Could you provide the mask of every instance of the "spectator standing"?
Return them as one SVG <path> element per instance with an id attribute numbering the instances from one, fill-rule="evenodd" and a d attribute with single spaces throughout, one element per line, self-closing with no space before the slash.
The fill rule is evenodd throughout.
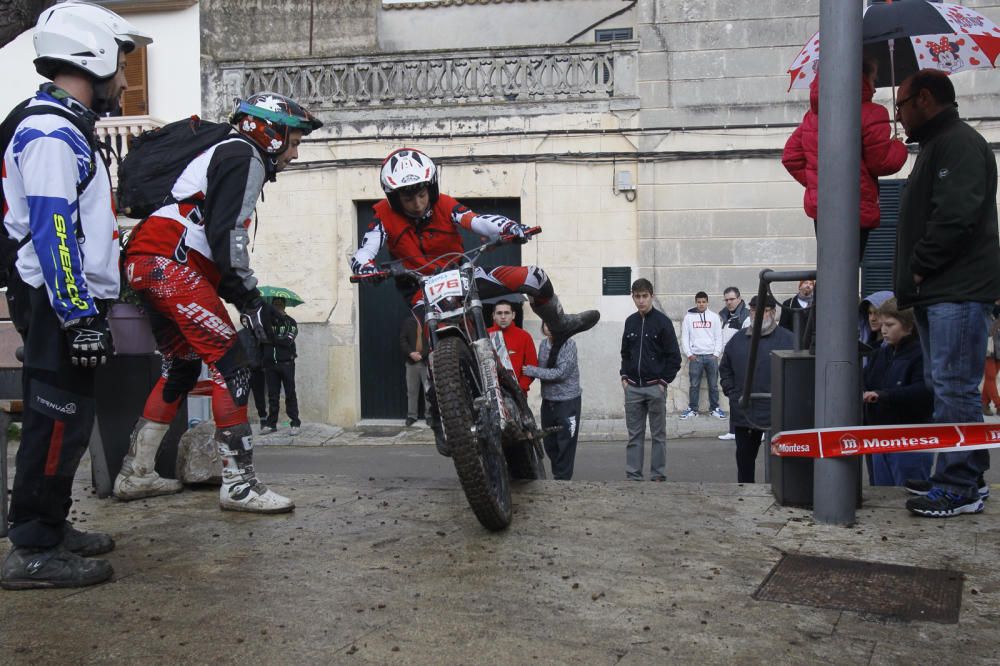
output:
<path id="1" fill-rule="evenodd" d="M 682 327 L 682 347 L 689 364 L 689 406 L 680 416 L 681 420 L 697 417 L 698 413 L 700 384 L 703 374 L 707 380 L 709 399 L 709 414 L 723 420 L 727 416 L 719 406 L 718 364 L 723 348 L 722 322 L 716 314 L 708 309 L 709 300 L 707 294 L 702 291 L 695 295 L 695 307 L 690 309 L 684 317 Z"/>
<path id="2" fill-rule="evenodd" d="M 1000 294 L 1000 246 L 997 216 L 997 166 L 992 147 L 981 135 L 959 118 L 953 85 L 945 73 L 933 70 L 921 70 L 900 84 L 896 114 L 911 141 L 920 144 L 920 152 L 901 197 L 894 267 L 894 290 L 900 308 L 913 307 L 924 360 L 924 376 L 934 393 L 934 422 L 983 422 L 979 383 L 984 374 L 988 314 Z M 943 517 L 983 511 L 983 475 L 989 466 L 989 450 L 940 452 L 927 495 L 910 499 L 905 506 L 920 516 Z"/>
<path id="3" fill-rule="evenodd" d="M 994 408 L 1000 413 L 1000 393 L 997 388 L 998 365 L 1000 367 L 1000 305 L 995 305 L 992 309 L 983 384 L 982 399 L 984 416 L 995 414 L 990 407 L 991 401 Z"/>
<path id="4" fill-rule="evenodd" d="M 109 303 L 120 295 L 119 243 L 109 175 L 98 152 L 94 124 L 100 115 L 116 111 L 126 87 L 125 54 L 153 40 L 109 9 L 86 3 L 65 2 L 41 11 L 34 34 L 36 72 L 47 79 L 34 96 L 14 109 L 3 123 L 2 168 L 4 243 L 4 271 L 10 270 L 6 294 L 13 322 L 23 341 L 24 414 L 9 513 L 11 549 L 0 568 L 0 586 L 6 589 L 89 586 L 108 580 L 114 572 L 108 560 L 84 559 L 114 550 L 114 541 L 108 534 L 80 532 L 69 521 L 74 476 L 91 437 L 95 417 L 94 396 L 95 371 L 112 351 L 106 315 Z"/>
<path id="5" fill-rule="evenodd" d="M 426 397 L 430 389 L 427 365 L 427 352 L 422 327 L 416 318 L 412 314 L 403 318 L 399 339 L 400 347 L 405 359 L 405 370 L 407 394 L 407 413 L 405 425 L 410 427 L 418 420 L 419 400 L 421 388 L 423 389 L 426 403 Z"/>
<path id="6" fill-rule="evenodd" d="M 296 339 L 298 331 L 297 323 L 286 311 L 286 302 L 284 298 L 274 297 L 271 304 L 275 311 L 272 320 L 273 335 L 270 342 L 261 346 L 267 351 L 263 359 L 268 395 L 268 417 L 266 425 L 261 432 L 265 434 L 276 431 L 280 406 L 280 397 L 283 389 L 285 394 L 285 409 L 290 421 L 289 435 L 297 435 L 301 424 L 299 417 L 295 379 Z"/>
<path id="7" fill-rule="evenodd" d="M 631 285 L 632 298 L 637 311 L 626 319 L 622 338 L 620 375 L 624 393 L 626 422 L 629 438 L 626 450 L 626 475 L 629 480 L 641 481 L 643 477 L 644 441 L 647 417 L 651 433 L 651 454 L 650 477 L 651 481 L 665 481 L 666 407 L 666 388 L 674 379 L 681 366 L 680 351 L 672 323 L 668 316 L 653 307 L 653 286 L 649 280 L 641 277 Z"/>
<path id="8" fill-rule="evenodd" d="M 863 358 L 863 367 L 867 366 L 870 357 L 882 344 L 882 328 L 879 308 L 894 296 L 892 291 L 885 290 L 875 292 L 861 301 L 858 310 L 858 326 L 859 342 L 871 350 Z"/>
<path id="9" fill-rule="evenodd" d="M 869 425 L 919 424 L 933 422 L 933 393 L 924 381 L 924 365 L 912 309 L 898 310 L 896 299 L 890 297 L 880 305 L 877 312 L 884 341 L 875 351 L 864 371 L 864 424 Z M 906 453 L 873 454 L 866 457 L 871 485 L 901 486 L 909 479 L 924 481 L 929 479 L 934 456 L 932 452 L 910 452 Z"/>
<path id="10" fill-rule="evenodd" d="M 806 325 L 809 309 L 813 307 L 815 290 L 815 281 L 806 279 L 799 282 L 796 295 L 782 302 L 779 323 L 781 327 L 794 332 L 798 330 L 800 348 L 805 347 Z"/>
<path id="11" fill-rule="evenodd" d="M 741 295 L 740 291 L 736 286 L 726 288 L 724 292 L 725 307 L 718 312 L 722 324 L 723 338 L 723 348 L 736 333 L 749 324 L 749 310 Z"/>
<path id="12" fill-rule="evenodd" d="M 545 337 L 540 344 L 537 365 L 524 364 L 523 372 L 526 376 L 540 379 L 542 393 L 541 420 L 542 429 L 560 425 L 561 430 L 544 436 L 545 453 L 549 457 L 553 479 L 558 480 L 572 480 L 580 424 L 582 397 L 579 375 L 577 348 L 573 339 L 566 340 L 557 351 L 557 357 L 551 367 L 549 362 L 554 342 L 551 332 L 543 321 L 542 332 Z"/>
<path id="13" fill-rule="evenodd" d="M 738 483 L 754 483 L 756 460 L 764 433 L 770 428 L 771 406 L 769 399 L 753 399 L 745 411 L 739 405 L 746 378 L 749 363 L 752 328 L 748 327 L 736 335 L 727 344 L 720 366 L 721 387 L 730 401 L 730 421 L 735 427 L 737 477 Z M 775 312 L 776 302 L 769 294 L 765 300 L 762 326 L 751 393 L 771 393 L 771 351 L 792 349 L 794 345 L 794 334 L 778 325 Z M 750 302 L 751 318 L 758 307 L 758 299 L 755 295 Z"/>
<path id="14" fill-rule="evenodd" d="M 882 105 L 872 102 L 878 70 L 876 61 L 867 59 L 863 62 L 861 120 L 860 209 L 860 246 L 859 261 L 863 256 L 869 234 L 880 222 L 878 177 L 894 174 L 901 169 L 907 158 L 907 149 L 900 139 L 891 137 L 888 112 Z M 781 160 L 788 172 L 805 187 L 804 200 L 805 213 L 814 221 L 814 229 L 818 223 L 819 107 L 819 80 L 818 75 L 810 87 L 810 107 L 800 124 L 786 142 Z"/>
<path id="15" fill-rule="evenodd" d="M 722 322 L 723 340 L 723 349 L 735 334 L 750 323 L 749 310 L 741 297 L 740 291 L 736 286 L 726 288 L 724 295 L 725 307 L 719 311 L 719 317 Z M 734 424 L 730 419 L 728 432 L 717 437 L 721 440 L 735 440 Z"/>
<path id="16" fill-rule="evenodd" d="M 487 330 L 491 333 L 501 331 L 515 375 L 522 390 L 527 393 L 534 378 L 523 374 L 522 369 L 524 365 L 538 365 L 538 359 L 533 339 L 529 334 L 514 323 L 514 313 L 512 303 L 503 299 L 495 304 L 493 315 L 494 325 Z"/>

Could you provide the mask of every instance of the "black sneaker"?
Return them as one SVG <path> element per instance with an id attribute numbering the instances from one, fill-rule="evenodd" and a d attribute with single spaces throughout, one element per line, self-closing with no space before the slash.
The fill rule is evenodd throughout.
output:
<path id="1" fill-rule="evenodd" d="M 934 486 L 930 481 L 923 480 L 909 479 L 904 484 L 904 489 L 908 492 L 915 495 L 927 495 Z M 990 495 L 990 487 L 981 476 L 977 481 L 977 487 L 980 499 L 987 500 Z"/>
<path id="2" fill-rule="evenodd" d="M 104 582 L 111 578 L 113 571 L 111 564 L 105 560 L 87 559 L 70 552 L 60 546 L 44 549 L 19 547 L 11 550 L 6 557 L 0 571 L 0 587 L 11 590 L 50 588 L 69 588 L 89 586 Z"/>
<path id="3" fill-rule="evenodd" d="M 108 553 L 116 547 L 114 541 L 109 534 L 97 532 L 83 532 L 76 529 L 67 521 L 64 525 L 62 546 L 70 552 L 83 557 L 89 557 Z"/>
<path id="4" fill-rule="evenodd" d="M 959 515 L 963 513 L 979 513 L 983 511 L 984 505 L 982 498 L 969 499 L 938 488 L 933 488 L 925 495 L 912 498 L 906 502 L 906 508 L 911 512 L 918 515 L 928 517 L 950 517 Z"/>

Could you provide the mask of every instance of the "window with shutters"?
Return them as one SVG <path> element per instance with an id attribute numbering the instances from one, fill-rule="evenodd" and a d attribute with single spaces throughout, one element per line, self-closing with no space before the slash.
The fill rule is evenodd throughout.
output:
<path id="1" fill-rule="evenodd" d="M 123 95 L 122 102 L 122 116 L 149 115 L 148 104 L 147 59 L 147 51 L 145 47 L 140 47 L 126 55 L 126 64 L 125 71 L 128 88 Z"/>
<path id="2" fill-rule="evenodd" d="M 895 180 L 880 180 L 879 185 L 879 194 L 881 221 L 880 226 L 871 232 L 861 264 L 861 292 L 864 297 L 876 291 L 893 289 L 893 268 L 896 238 L 896 233 L 902 189 L 906 181 L 901 179 Z"/>

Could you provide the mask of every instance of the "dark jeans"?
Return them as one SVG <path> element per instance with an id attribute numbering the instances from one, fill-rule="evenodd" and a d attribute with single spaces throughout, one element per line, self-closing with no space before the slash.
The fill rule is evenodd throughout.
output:
<path id="1" fill-rule="evenodd" d="M 64 523 L 69 513 L 73 480 L 83 454 L 88 446 L 95 416 L 94 387 L 95 371 L 71 365 L 67 342 L 44 288 L 29 289 L 26 300 L 31 310 L 25 314 L 23 389 L 24 401 L 23 430 L 17 455 L 10 514 L 9 540 L 16 546 L 35 547 L 53 547 L 62 541 Z"/>
<path id="2" fill-rule="evenodd" d="M 735 431 L 736 455 L 738 483 L 754 483 L 756 461 L 764 431 L 740 426 L 736 426 Z"/>
<path id="3" fill-rule="evenodd" d="M 299 417 L 295 384 L 295 362 L 279 362 L 273 365 L 265 366 L 265 371 L 268 395 L 268 415 L 266 425 L 272 427 L 276 427 L 278 419 L 281 388 L 284 387 L 285 397 L 285 408 L 292 427 L 297 427 L 301 425 Z"/>
<path id="4" fill-rule="evenodd" d="M 690 383 L 689 394 L 689 408 L 697 412 L 699 404 L 699 395 L 701 379 L 703 372 L 707 379 L 709 398 L 709 408 L 711 412 L 719 407 L 719 386 L 718 382 L 719 372 L 719 359 L 712 354 L 695 355 L 694 360 L 689 360 L 689 379 Z"/>
<path id="5" fill-rule="evenodd" d="M 988 320 L 991 304 L 972 302 L 950 302 L 913 307 L 924 360 L 924 380 L 934 390 L 934 422 L 941 423 L 983 422 L 981 397 L 978 385 L 984 374 Z M 933 485 L 968 498 L 978 498 L 978 480 L 989 467 L 989 450 L 984 450 L 939 453 L 935 471 L 931 479 Z"/>
<path id="6" fill-rule="evenodd" d="M 263 422 L 266 422 L 268 404 L 266 394 L 266 378 L 263 368 L 252 368 L 250 380 L 253 397 L 259 419 Z"/>
<path id="7" fill-rule="evenodd" d="M 573 472 L 580 424 L 581 404 L 581 396 L 565 401 L 552 401 L 543 399 L 541 409 L 541 423 L 543 428 L 562 426 L 560 431 L 547 435 L 544 440 L 544 449 L 550 460 L 552 475 L 555 480 L 571 480 Z"/>

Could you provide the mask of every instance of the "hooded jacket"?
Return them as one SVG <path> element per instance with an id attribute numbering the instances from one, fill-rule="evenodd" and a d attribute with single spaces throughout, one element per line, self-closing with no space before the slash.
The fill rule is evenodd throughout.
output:
<path id="1" fill-rule="evenodd" d="M 882 105 L 872 102 L 874 91 L 867 79 L 863 78 L 861 114 L 862 148 L 860 182 L 860 227 L 870 229 L 878 227 L 880 223 L 879 195 L 877 177 L 894 174 L 901 169 L 907 158 L 907 147 L 900 141 L 892 139 L 890 135 L 889 113 Z M 810 86 L 810 107 L 800 124 L 786 142 L 781 161 L 788 172 L 806 188 L 804 196 L 804 208 L 806 215 L 815 220 L 818 215 L 818 178 L 819 96 L 819 77 Z"/>
<path id="2" fill-rule="evenodd" d="M 749 309 L 745 302 L 741 299 L 739 304 L 735 310 L 731 311 L 726 307 L 722 308 L 718 313 L 723 326 L 723 347 L 730 340 L 735 333 L 742 329 L 745 322 L 749 316 Z"/>
<path id="3" fill-rule="evenodd" d="M 872 345 L 875 339 L 881 340 L 881 334 L 874 337 L 871 331 L 868 320 L 868 308 L 869 304 L 877 308 L 881 307 L 886 301 L 893 297 L 893 291 L 884 290 L 875 292 L 868 296 L 861 301 L 858 308 L 858 335 L 859 341 L 868 345 Z"/>
<path id="4" fill-rule="evenodd" d="M 718 316 L 710 310 L 700 313 L 696 307 L 690 309 L 685 315 L 682 324 L 682 350 L 686 357 L 701 355 L 713 355 L 720 358 L 723 348 L 723 340 L 722 323 Z"/>
<path id="5" fill-rule="evenodd" d="M 998 235 L 997 197 L 997 165 L 993 150 L 983 136 L 960 119 L 956 109 L 945 109 L 910 133 L 911 140 L 920 143 L 920 152 L 901 196 L 894 268 L 894 289 L 901 308 L 947 302 L 992 302 L 1000 297 L 1000 239 Z M 914 281 L 913 274 L 921 275 L 924 279 L 919 286 Z"/>

